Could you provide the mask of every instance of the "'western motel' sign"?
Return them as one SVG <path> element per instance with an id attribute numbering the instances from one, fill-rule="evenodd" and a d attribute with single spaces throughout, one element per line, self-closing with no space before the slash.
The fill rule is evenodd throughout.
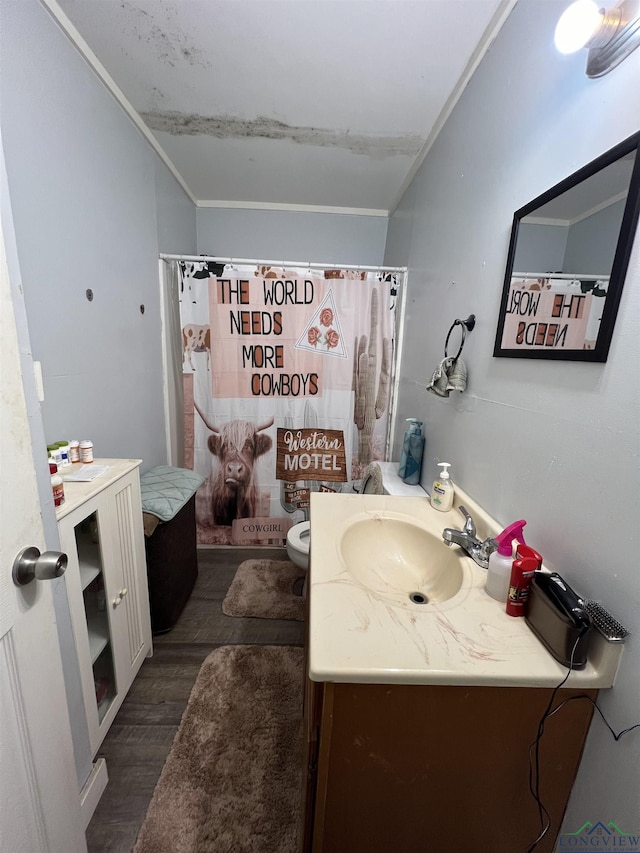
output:
<path id="1" fill-rule="evenodd" d="M 315 428 L 292 429 L 278 428 L 277 439 L 276 479 L 291 482 L 298 480 L 316 480 L 344 482 L 348 481 L 344 437 L 342 430 L 326 430 Z"/>

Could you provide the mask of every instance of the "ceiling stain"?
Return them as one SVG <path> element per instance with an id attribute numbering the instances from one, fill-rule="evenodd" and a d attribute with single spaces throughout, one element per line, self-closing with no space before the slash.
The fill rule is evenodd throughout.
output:
<path id="1" fill-rule="evenodd" d="M 221 139 L 252 139 L 259 138 L 275 140 L 287 139 L 301 145 L 343 149 L 378 160 L 397 156 L 416 157 L 425 140 L 415 133 L 394 136 L 357 134 L 346 131 L 309 127 L 292 126 L 278 120 L 262 116 L 252 119 L 244 119 L 228 116 L 203 116 L 172 111 L 141 112 L 142 118 L 151 130 L 178 135 L 203 135 Z"/>
<path id="2" fill-rule="evenodd" d="M 174 68 L 180 63 L 185 62 L 193 67 L 197 66 L 207 69 L 211 69 L 211 62 L 203 51 L 189 43 L 189 37 L 180 27 L 176 20 L 177 10 L 171 5 L 158 3 L 155 12 L 155 19 L 150 16 L 148 12 L 129 0 L 123 0 L 120 5 L 129 17 L 128 29 L 140 42 L 144 42 L 153 47 L 159 60 L 164 63 Z M 158 19 L 163 16 L 166 20 L 159 23 Z"/>

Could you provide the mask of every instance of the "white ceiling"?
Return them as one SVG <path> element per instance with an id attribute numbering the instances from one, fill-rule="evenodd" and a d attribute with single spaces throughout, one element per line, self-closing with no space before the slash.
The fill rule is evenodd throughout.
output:
<path id="1" fill-rule="evenodd" d="M 257 207 L 297 206 L 384 214 L 393 209 L 421 161 L 427 147 L 516 0 L 56 0 L 44 1 L 78 44 L 100 72 L 100 64 L 148 128 L 194 200 L 201 205 Z"/>

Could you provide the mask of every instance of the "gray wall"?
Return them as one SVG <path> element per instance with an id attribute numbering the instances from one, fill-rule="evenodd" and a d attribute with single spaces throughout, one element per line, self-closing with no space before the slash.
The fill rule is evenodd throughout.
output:
<path id="1" fill-rule="evenodd" d="M 166 462 L 163 406 L 158 251 L 194 253 L 196 247 L 195 208 L 135 126 L 37 0 L 2 0 L 1 54 L 2 100 L 1 120 L 18 251 L 34 358 L 42 362 L 45 392 L 42 410 L 47 442 L 67 438 L 92 438 L 97 456 L 142 457 L 144 469 Z M 84 298 L 87 287 L 94 291 L 93 303 Z"/>
<path id="2" fill-rule="evenodd" d="M 376 266 L 382 264 L 388 219 L 381 217 L 341 214 L 288 211 L 252 210 L 221 208 L 199 208 L 197 212 L 198 253 L 237 258 L 317 262 Z"/>
<path id="3" fill-rule="evenodd" d="M 562 272 L 567 240 L 569 232 L 569 226 L 547 225 L 539 225 L 531 223 L 520 223 L 513 268 L 514 272 L 542 273 L 547 272 Z"/>
<path id="4" fill-rule="evenodd" d="M 584 74 L 585 53 L 562 57 L 553 49 L 553 29 L 566 3 L 520 0 L 470 83 L 397 210 L 390 225 L 386 264 L 408 264 L 410 282 L 397 423 L 412 415 L 424 419 L 427 444 L 422 480 L 430 489 L 438 459 L 452 462 L 452 477 L 504 524 L 521 517 L 528 519 L 527 540 L 584 595 L 601 600 L 632 632 L 614 690 L 601 692 L 600 704 L 616 731 L 639 721 L 640 573 L 634 541 L 640 502 L 639 442 L 640 384 L 640 243 L 636 238 L 608 362 L 600 364 L 493 358 L 492 353 L 513 211 L 640 128 L 640 50 L 604 78 L 590 81 Z M 594 720 L 564 825 L 565 831 L 575 831 L 587 820 L 614 820 L 626 832 L 638 832 L 640 738 L 636 731 L 616 744 L 598 717 Z M 442 356 L 443 340 L 452 321 L 474 312 L 479 320 L 464 349 L 470 377 L 467 391 L 458 398 L 440 399 L 424 392 L 428 376 Z"/>
<path id="5" fill-rule="evenodd" d="M 174 176 L 158 157 L 151 155 L 155 161 L 155 181 L 158 251 L 170 254 L 195 254 L 197 249 L 197 236 L 196 207 L 180 186 Z"/>
<path id="6" fill-rule="evenodd" d="M 158 264 L 158 251 L 193 253 L 196 248 L 195 206 L 37 0 L 0 0 L 0 119 L 15 237 L 8 246 L 12 285 L 21 282 L 25 302 L 15 300 L 21 348 L 26 354 L 24 372 L 47 547 L 57 549 L 59 544 L 44 445 L 62 437 L 93 438 L 97 455 L 143 458 L 145 468 L 166 462 L 162 384 Z M 79 785 L 83 784 L 91 770 L 91 754 L 64 580 L 58 580 L 53 588 Z M 30 369 L 31 355 L 42 362 L 46 400 L 39 407 Z M 3 196 L 3 222 L 9 222 L 10 213 Z M 90 304 L 83 295 L 90 287 L 96 298 Z"/>
<path id="7" fill-rule="evenodd" d="M 612 268 L 619 231 L 624 211 L 625 201 L 620 201 L 572 225 L 569 230 L 563 268 L 565 272 L 600 274 L 609 274 Z"/>

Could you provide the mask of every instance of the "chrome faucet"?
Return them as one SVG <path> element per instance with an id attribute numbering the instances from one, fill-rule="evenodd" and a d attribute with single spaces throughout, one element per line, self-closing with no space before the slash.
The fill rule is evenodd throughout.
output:
<path id="1" fill-rule="evenodd" d="M 463 530 L 448 528 L 443 529 L 442 538 L 447 546 L 457 545 L 461 548 L 482 568 L 488 568 L 489 556 L 497 547 L 497 542 L 491 538 L 481 541 L 476 538 L 476 526 L 471 516 L 464 507 L 460 505 L 459 510 L 466 520 Z"/>

